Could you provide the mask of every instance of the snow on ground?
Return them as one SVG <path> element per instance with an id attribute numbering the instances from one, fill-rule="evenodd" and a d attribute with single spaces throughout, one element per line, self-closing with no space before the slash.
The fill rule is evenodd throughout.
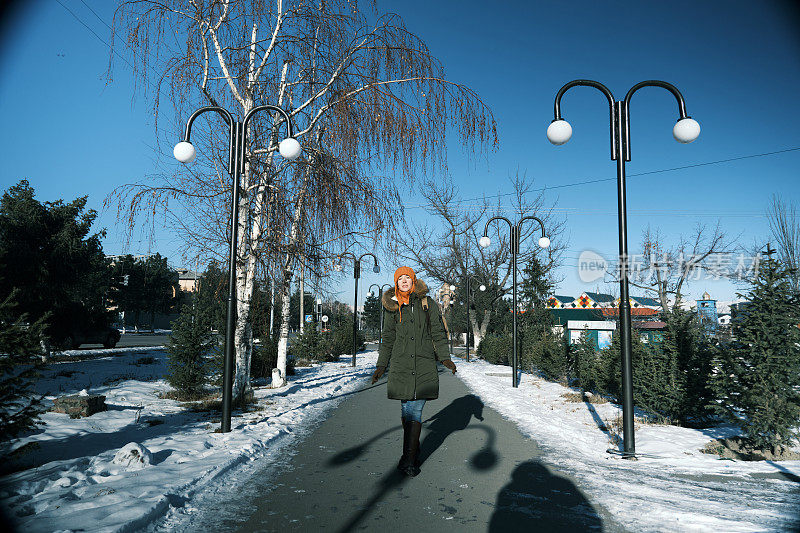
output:
<path id="1" fill-rule="evenodd" d="M 562 396 L 575 390 L 524 373 L 516 390 L 511 385 L 511 368 L 478 360 L 467 363 L 456 359 L 458 375 L 483 402 L 517 424 L 521 432 L 535 440 L 545 451 L 545 460 L 558 468 L 563 468 L 576 478 L 590 499 L 603 505 L 625 527 L 635 531 L 800 531 L 800 461 L 773 461 L 746 462 L 726 460 L 698 451 L 711 440 L 740 434 L 735 428 L 728 426 L 700 430 L 673 426 L 640 423 L 637 416 L 635 439 L 637 454 L 648 454 L 634 462 L 606 452 L 609 448 L 622 449 L 612 444 L 611 422 L 621 415 L 621 407 L 611 403 L 570 402 Z"/>
<path id="2" fill-rule="evenodd" d="M 38 392 L 52 398 L 88 389 L 89 393 L 106 395 L 109 410 L 83 419 L 70 419 L 66 414 L 45 413 L 43 429 L 16 442 L 15 449 L 35 442 L 39 447 L 21 457 L 36 466 L 5 476 L 0 483 L 0 499 L 6 513 L 16 518 L 20 529 L 27 532 L 62 530 L 121 531 L 141 530 L 158 523 L 163 531 L 191 523 L 205 497 L 219 502 L 241 486 L 236 480 L 284 460 L 291 443 L 352 392 L 364 385 L 375 364 L 377 352 L 360 353 L 356 369 L 349 366 L 349 355 L 339 362 L 298 369 L 287 386 L 276 389 L 255 387 L 259 405 L 249 413 L 234 412 L 231 433 L 217 434 L 218 415 L 188 410 L 178 402 L 158 397 L 170 388 L 164 380 L 166 354 L 160 348 L 131 348 L 99 351 L 97 359 L 51 363 L 38 383 Z M 698 451 L 711 439 L 738 434 L 729 426 L 702 430 L 640 423 L 636 430 L 636 451 L 646 455 L 633 462 L 605 452 L 612 446 L 610 424 L 622 411 L 612 403 L 568 402 L 562 395 L 573 390 L 523 373 L 519 388 L 511 388 L 510 368 L 479 361 L 465 362 L 456 358 L 459 376 L 484 403 L 515 423 L 543 449 L 545 461 L 571 474 L 589 499 L 604 506 L 624 526 L 635 531 L 797 531 L 800 506 L 800 461 L 768 462 L 732 462 Z M 138 462 L 120 451 L 135 449 L 146 460 Z"/>
<path id="3" fill-rule="evenodd" d="M 56 396 L 75 394 L 86 388 L 90 394 L 105 394 L 108 410 L 85 418 L 71 419 L 65 414 L 48 412 L 43 415 L 44 427 L 14 444 L 15 450 L 34 442 L 38 447 L 20 458 L 34 467 L 5 476 L 0 483 L 0 498 L 6 514 L 15 520 L 20 531 L 32 532 L 61 530 L 120 531 L 139 530 L 173 510 L 184 508 L 194 495 L 246 463 L 263 457 L 275 442 L 293 437 L 295 427 L 308 425 L 365 382 L 378 357 L 374 351 L 359 357 L 358 366 L 350 367 L 348 356 L 339 362 L 298 369 L 287 386 L 280 388 L 255 387 L 258 406 L 246 413 L 235 411 L 230 434 L 214 433 L 219 426 L 219 415 L 188 410 L 177 401 L 158 398 L 171 387 L 161 378 L 165 372 L 166 353 L 156 347 L 106 350 L 114 355 L 86 361 L 72 361 L 50 364 L 37 385 L 37 392 L 47 395 L 49 405 Z M 151 453 L 144 462 L 114 456 L 133 441 L 145 448 L 127 447 Z"/>

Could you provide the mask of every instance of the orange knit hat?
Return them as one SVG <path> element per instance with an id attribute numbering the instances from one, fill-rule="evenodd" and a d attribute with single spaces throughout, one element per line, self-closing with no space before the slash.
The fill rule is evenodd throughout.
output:
<path id="1" fill-rule="evenodd" d="M 398 301 L 400 313 L 400 321 L 402 321 L 402 305 L 408 305 L 410 301 L 410 295 L 414 292 L 416 283 L 416 275 L 413 269 L 406 266 L 402 266 L 396 270 L 394 274 L 395 296 Z M 412 281 L 412 285 L 408 292 L 401 292 L 397 284 L 399 277 L 404 275 L 408 275 Z"/>

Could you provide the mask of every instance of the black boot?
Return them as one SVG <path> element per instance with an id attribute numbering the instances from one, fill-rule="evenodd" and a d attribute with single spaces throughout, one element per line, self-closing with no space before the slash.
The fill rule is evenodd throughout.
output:
<path id="1" fill-rule="evenodd" d="M 420 467 L 419 457 L 420 445 L 419 440 L 422 426 L 421 422 L 415 421 L 411 421 L 409 424 L 409 442 L 408 451 L 409 455 L 404 472 L 407 476 L 414 477 L 420 473 Z"/>
<path id="2" fill-rule="evenodd" d="M 397 466 L 397 470 L 404 471 L 406 467 L 409 454 L 408 450 L 409 446 L 409 432 L 410 426 L 409 422 L 402 418 L 401 419 L 403 430 L 403 451 L 400 459 Z"/>

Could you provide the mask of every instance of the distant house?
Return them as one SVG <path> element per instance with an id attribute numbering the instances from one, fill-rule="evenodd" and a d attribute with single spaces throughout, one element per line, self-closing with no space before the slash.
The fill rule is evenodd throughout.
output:
<path id="1" fill-rule="evenodd" d="M 181 291 L 190 292 L 194 292 L 198 290 L 199 286 L 199 280 L 202 276 L 202 274 L 198 272 L 180 268 L 177 269 L 179 280 L 179 287 Z"/>
<path id="2" fill-rule="evenodd" d="M 716 302 L 716 300 L 710 298 L 709 292 L 705 292 L 702 297 L 702 299 L 696 301 L 696 312 L 700 323 L 706 335 L 713 335 L 716 333 L 719 323 Z"/>
<path id="3" fill-rule="evenodd" d="M 616 328 L 616 322 L 612 321 L 584 320 L 570 320 L 567 322 L 566 333 L 569 344 L 574 344 L 578 342 L 585 333 L 589 340 L 594 344 L 597 349 L 605 349 L 611 346 L 613 335 Z"/>
<path id="4" fill-rule="evenodd" d="M 662 321 L 646 321 L 632 320 L 631 326 L 633 330 L 638 331 L 640 340 L 643 343 L 658 343 L 663 341 L 664 335 L 663 330 L 666 329 L 666 323 Z"/>
<path id="5" fill-rule="evenodd" d="M 550 297 L 547 301 L 547 306 L 550 308 L 564 308 L 571 304 L 575 301 L 575 297 L 556 295 Z"/>
<path id="6" fill-rule="evenodd" d="M 571 303 L 571 307 L 584 309 L 593 308 L 612 307 L 615 301 L 613 296 L 608 294 L 589 292 L 583 292 L 575 301 Z"/>

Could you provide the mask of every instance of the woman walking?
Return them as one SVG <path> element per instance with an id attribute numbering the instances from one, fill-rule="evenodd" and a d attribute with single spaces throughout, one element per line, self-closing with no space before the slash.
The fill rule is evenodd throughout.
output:
<path id="1" fill-rule="evenodd" d="M 387 391 L 388 399 L 401 400 L 401 419 L 404 432 L 402 455 L 397 468 L 407 476 L 416 476 L 419 472 L 419 444 L 422 411 L 426 401 L 438 398 L 439 387 L 437 359 L 454 374 L 457 370 L 449 355 L 449 347 L 444 326 L 438 305 L 427 296 L 428 288 L 423 281 L 417 279 L 414 271 L 409 267 L 399 267 L 394 274 L 395 287 L 383 293 L 382 304 L 386 311 L 379 355 L 372 383 L 377 381 L 389 366 Z"/>

